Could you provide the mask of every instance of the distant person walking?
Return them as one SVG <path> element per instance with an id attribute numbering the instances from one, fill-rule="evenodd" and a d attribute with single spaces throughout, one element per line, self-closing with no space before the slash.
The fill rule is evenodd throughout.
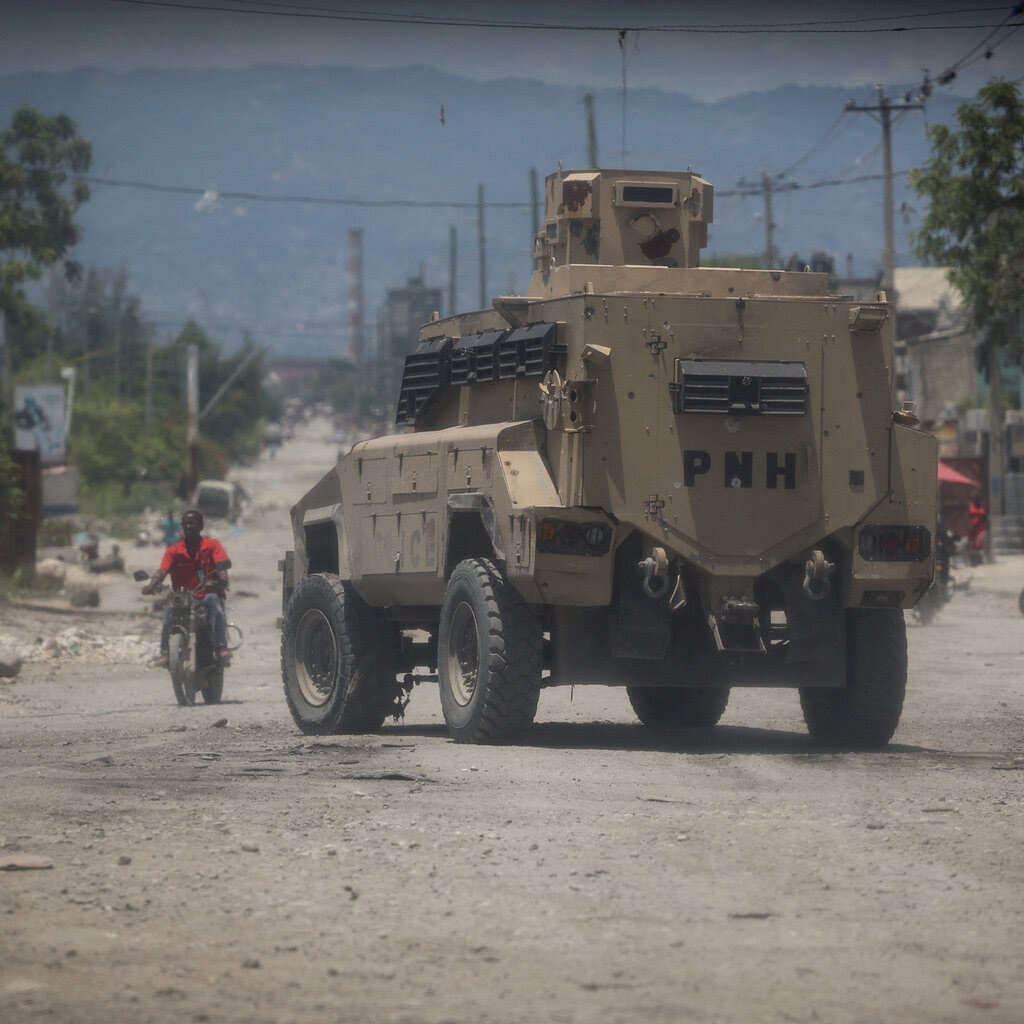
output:
<path id="1" fill-rule="evenodd" d="M 983 562 L 988 530 L 988 516 L 981 492 L 976 492 L 970 501 L 968 510 L 969 526 L 967 550 L 968 562 L 974 566 L 979 565 Z"/>
<path id="2" fill-rule="evenodd" d="M 180 524 L 178 520 L 171 509 L 168 509 L 166 515 L 161 522 L 161 528 L 163 536 L 163 542 L 166 547 L 177 542 L 180 536 Z"/>

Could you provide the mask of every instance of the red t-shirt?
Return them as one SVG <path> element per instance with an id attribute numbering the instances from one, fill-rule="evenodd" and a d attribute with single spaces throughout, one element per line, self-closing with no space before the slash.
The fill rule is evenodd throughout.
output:
<path id="1" fill-rule="evenodd" d="M 219 565 L 228 562 L 227 553 L 219 540 L 205 537 L 200 539 L 200 546 L 195 558 L 188 552 L 184 540 L 168 547 L 165 552 L 159 568 L 170 575 L 173 590 L 194 589 L 200 581 L 196 568 L 201 568 L 208 580 Z M 209 593 L 216 593 L 219 589 L 213 584 L 201 587 L 197 592 L 197 596 L 202 597 Z"/>

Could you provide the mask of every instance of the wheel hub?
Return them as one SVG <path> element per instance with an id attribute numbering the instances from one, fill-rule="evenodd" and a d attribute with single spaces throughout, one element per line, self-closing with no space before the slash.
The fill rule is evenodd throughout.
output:
<path id="1" fill-rule="evenodd" d="M 319 609 L 310 609 L 303 614 L 297 626 L 295 640 L 297 682 L 303 698 L 312 706 L 321 706 L 327 702 L 333 691 L 337 674 L 338 654 L 336 641 L 328 620 Z"/>
<path id="2" fill-rule="evenodd" d="M 452 694 L 459 705 L 465 707 L 471 700 L 478 684 L 480 664 L 479 635 L 476 618 L 470 605 L 464 602 L 457 607 L 453 616 L 449 634 L 449 672 Z"/>

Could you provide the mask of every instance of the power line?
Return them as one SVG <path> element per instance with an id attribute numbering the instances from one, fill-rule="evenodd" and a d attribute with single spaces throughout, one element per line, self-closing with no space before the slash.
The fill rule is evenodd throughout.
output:
<path id="1" fill-rule="evenodd" d="M 953 81 L 960 69 L 968 67 L 982 59 L 989 59 L 997 46 L 1001 46 L 1020 28 L 1020 24 L 1010 26 L 1004 37 L 986 48 L 984 53 L 978 53 L 1001 29 L 1008 26 L 1010 19 L 1024 13 L 1024 4 L 1018 3 L 1004 19 L 1002 23 L 994 28 L 982 41 L 974 46 L 959 60 L 949 67 L 938 76 L 937 80 L 940 85 L 946 85 Z"/>
<path id="2" fill-rule="evenodd" d="M 795 168 L 817 153 L 832 139 L 840 125 L 846 126 L 850 123 L 843 117 L 843 112 L 839 113 L 833 123 L 826 131 L 819 141 L 814 144 L 805 154 L 793 162 L 784 170 L 778 173 L 777 177 L 788 177 Z"/>
<path id="3" fill-rule="evenodd" d="M 139 181 L 83 176 L 79 179 L 90 185 L 131 188 L 164 193 L 209 197 L 211 201 L 229 199 L 258 202 L 307 204 L 378 208 L 383 207 L 470 209 L 479 209 L 479 201 L 463 202 L 458 201 L 406 200 L 400 199 L 384 200 L 347 199 L 335 197 L 318 197 L 284 194 L 280 195 L 234 191 L 221 191 L 189 186 L 166 185 Z M 841 179 L 829 179 L 803 184 L 792 183 L 793 189 L 810 189 L 841 186 L 882 179 L 885 175 L 875 174 Z M 530 202 L 488 201 L 484 205 L 490 208 L 525 210 L 533 208 Z M 761 194 L 759 188 L 715 191 L 716 198 Z M 894 172 L 894 176 L 906 176 L 909 171 Z"/>
<path id="4" fill-rule="evenodd" d="M 382 12 L 359 10 L 337 10 L 279 3 L 273 8 L 265 5 L 245 6 L 183 0 L 113 0 L 130 6 L 161 7 L 208 12 L 325 20 L 354 21 L 384 24 L 554 31 L 590 31 L 661 32 L 707 34 L 871 34 L 916 31 L 962 31 L 966 29 L 997 29 L 1006 25 L 1006 20 L 997 24 L 880 25 L 881 22 L 901 22 L 933 17 L 937 18 L 960 14 L 982 15 L 987 12 L 1003 11 L 1006 7 L 969 8 L 854 19 L 848 18 L 776 23 L 684 25 L 680 24 L 560 23 L 507 19 Z"/>
<path id="5" fill-rule="evenodd" d="M 390 207 L 477 209 L 479 204 L 475 202 L 408 200 L 395 199 L 381 200 L 350 199 L 297 195 L 280 195 L 234 191 L 225 191 L 187 186 L 164 185 L 155 183 L 88 176 L 82 176 L 79 180 L 91 185 L 132 188 L 151 191 L 192 195 L 214 202 L 221 199 L 230 199 L 256 202 L 297 203 L 371 208 Z M 527 202 L 487 202 L 488 206 L 499 208 L 526 209 L 531 205 Z"/>
<path id="6" fill-rule="evenodd" d="M 786 191 L 808 190 L 821 188 L 842 186 L 882 180 L 887 176 L 883 174 L 871 174 L 843 179 L 827 179 L 805 184 L 793 183 L 788 183 L 785 188 Z M 759 195 L 763 194 L 763 188 L 760 186 L 730 190 L 715 191 L 715 199 Z M 893 171 L 893 177 L 905 177 L 909 175 L 909 171 Z"/>

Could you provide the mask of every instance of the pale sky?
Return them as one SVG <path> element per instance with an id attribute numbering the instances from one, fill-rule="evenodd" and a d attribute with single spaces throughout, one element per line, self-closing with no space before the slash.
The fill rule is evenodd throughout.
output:
<path id="1" fill-rule="evenodd" d="M 969 97 L 993 76 L 1019 80 L 1024 73 L 1024 27 L 1024 14 L 1013 15 L 1015 5 L 952 0 L 780 2 L 556 0 L 546 4 L 531 0 L 53 0 L 0 0 L 0 75 L 26 71 L 61 71 L 89 65 L 117 71 L 144 68 L 236 68 L 262 63 L 383 67 L 423 64 L 479 79 L 518 77 L 593 88 L 621 86 L 624 74 L 630 88 L 658 87 L 708 101 L 788 84 L 860 87 L 882 83 L 893 92 L 920 84 L 927 68 L 933 80 L 950 67 L 958 71 L 946 90 Z"/>

